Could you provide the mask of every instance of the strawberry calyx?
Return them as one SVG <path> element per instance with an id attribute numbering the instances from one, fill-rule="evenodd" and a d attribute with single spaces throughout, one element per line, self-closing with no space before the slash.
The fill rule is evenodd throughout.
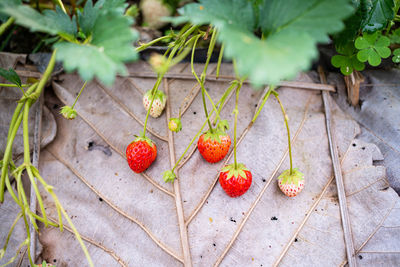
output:
<path id="1" fill-rule="evenodd" d="M 294 168 L 292 172 L 292 174 L 290 174 L 290 169 L 284 171 L 278 178 L 279 182 L 280 180 L 282 184 L 295 184 L 297 187 L 301 181 L 304 181 L 304 174 L 300 172 L 297 168 Z"/>
<path id="2" fill-rule="evenodd" d="M 154 100 L 158 100 L 162 103 L 164 104 L 166 101 L 166 96 L 163 91 L 157 89 L 154 95 Z M 145 94 L 144 97 L 150 100 L 148 101 L 151 102 L 152 98 L 152 90 L 148 90 Z"/>
<path id="3" fill-rule="evenodd" d="M 137 136 L 133 142 L 136 142 L 143 141 L 147 142 L 150 147 L 152 147 L 154 145 L 153 141 L 149 138 L 145 136 L 143 135 L 145 134 L 141 134 L 141 136 Z"/>
<path id="4" fill-rule="evenodd" d="M 226 120 L 221 120 L 218 124 L 216 128 L 216 129 L 211 130 L 211 129 L 204 133 L 203 138 L 204 141 L 206 141 L 209 139 L 211 139 L 211 141 L 216 141 L 219 143 L 221 143 L 221 137 L 226 136 L 226 131 L 229 127 L 228 121 Z"/>
<path id="5" fill-rule="evenodd" d="M 170 183 L 174 182 L 174 181 L 176 177 L 175 173 L 171 170 L 166 170 L 168 171 L 164 171 L 163 174 L 163 178 L 164 182 L 169 183 L 167 182 L 172 182 Z"/>
<path id="6" fill-rule="evenodd" d="M 236 169 L 234 163 L 229 165 L 228 165 L 223 168 L 222 168 L 221 172 L 228 172 L 226 180 L 228 180 L 234 177 L 234 178 L 238 178 L 240 175 L 243 179 L 247 179 L 247 175 L 246 175 L 245 171 L 249 171 L 244 164 L 240 163 L 237 164 Z"/>

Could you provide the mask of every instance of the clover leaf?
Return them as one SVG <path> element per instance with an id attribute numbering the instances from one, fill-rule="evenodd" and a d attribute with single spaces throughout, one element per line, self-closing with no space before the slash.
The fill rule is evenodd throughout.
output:
<path id="1" fill-rule="evenodd" d="M 361 71 L 365 68 L 365 64 L 357 59 L 357 51 L 354 46 L 353 42 L 348 42 L 346 46 L 336 48 L 339 55 L 336 55 L 331 58 L 331 64 L 335 67 L 340 69 L 342 73 L 342 74 L 347 75 L 351 74 L 354 70 Z"/>
<path id="2" fill-rule="evenodd" d="M 390 39 L 386 36 L 382 36 L 379 32 L 374 32 L 376 33 L 370 34 L 364 33 L 363 36 L 358 37 L 355 42 L 355 47 L 360 50 L 357 54 L 357 59 L 362 62 L 367 62 L 372 66 L 377 66 L 381 63 L 381 59 L 389 57 L 391 53 L 391 51 L 389 47 L 390 43 Z"/>
<path id="3" fill-rule="evenodd" d="M 392 61 L 395 63 L 400 63 L 400 48 L 398 48 L 394 50 L 393 53 Z"/>

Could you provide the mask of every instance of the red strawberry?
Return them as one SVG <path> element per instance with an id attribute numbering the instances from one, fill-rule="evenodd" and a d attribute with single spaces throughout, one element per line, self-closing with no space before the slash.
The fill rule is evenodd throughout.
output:
<path id="1" fill-rule="evenodd" d="M 304 187 L 304 174 L 297 170 L 297 167 L 295 170 L 294 168 L 292 174 L 290 174 L 290 170 L 285 170 L 278 178 L 279 182 L 278 184 L 280 189 L 286 196 L 290 197 L 294 197 L 299 193 L 301 192 Z"/>
<path id="2" fill-rule="evenodd" d="M 235 170 L 235 164 L 231 164 L 226 166 L 222 169 L 220 173 L 219 180 L 221 186 L 227 194 L 231 197 L 237 197 L 242 195 L 250 188 L 252 181 L 252 175 L 250 171 L 242 164 L 237 164 L 237 168 Z"/>
<path id="3" fill-rule="evenodd" d="M 157 149 L 155 143 L 152 142 L 152 140 L 146 137 L 137 137 L 133 142 L 129 144 L 126 150 L 126 155 L 128 163 L 131 169 L 136 173 L 140 173 L 146 170 L 152 163 L 156 159 L 157 153 Z"/>
<path id="4" fill-rule="evenodd" d="M 213 129 L 212 132 L 210 130 L 202 134 L 199 139 L 197 145 L 200 153 L 207 162 L 211 163 L 215 163 L 221 160 L 225 157 L 229 150 L 231 144 L 231 140 L 228 134 L 227 135 L 225 130 L 229 128 L 228 122 L 225 120 L 221 120 L 216 129 Z"/>

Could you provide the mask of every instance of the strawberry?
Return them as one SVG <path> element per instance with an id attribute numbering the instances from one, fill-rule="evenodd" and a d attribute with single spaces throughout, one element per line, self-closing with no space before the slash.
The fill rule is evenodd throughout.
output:
<path id="1" fill-rule="evenodd" d="M 295 168 L 292 173 L 291 175 L 290 173 L 290 169 L 284 171 L 278 178 L 279 183 L 278 184 L 280 189 L 286 196 L 290 197 L 294 197 L 301 192 L 304 187 L 304 174 L 303 174 Z"/>
<path id="2" fill-rule="evenodd" d="M 150 115 L 155 118 L 159 117 L 164 109 L 166 102 L 167 98 L 165 94 L 161 91 L 156 89 L 155 98 L 153 102 L 152 107 L 150 111 Z M 148 90 L 143 97 L 143 102 L 144 108 L 148 111 L 152 98 L 152 90 Z"/>
<path id="3" fill-rule="evenodd" d="M 252 181 L 252 175 L 250 171 L 242 164 L 237 164 L 237 168 L 235 168 L 235 164 L 231 164 L 224 167 L 221 171 L 219 177 L 219 181 L 221 186 L 227 194 L 231 197 L 237 197 L 242 195 L 250 188 Z"/>
<path id="4" fill-rule="evenodd" d="M 178 133 L 182 128 L 182 124 L 180 119 L 178 118 L 170 118 L 168 125 L 168 128 L 172 131 Z"/>
<path id="5" fill-rule="evenodd" d="M 126 155 L 128 163 L 131 169 L 136 173 L 140 173 L 146 170 L 152 163 L 156 159 L 157 153 L 157 149 L 155 143 L 153 143 L 151 139 L 141 136 L 143 137 L 137 137 L 133 142 L 129 144 L 126 150 Z"/>
<path id="6" fill-rule="evenodd" d="M 226 120 L 222 120 L 218 125 L 217 128 L 202 134 L 199 139 L 197 145 L 198 149 L 200 153 L 207 162 L 211 163 L 215 163 L 221 160 L 225 157 L 229 150 L 231 144 L 231 140 L 229 136 L 225 131 L 229 126 Z"/>

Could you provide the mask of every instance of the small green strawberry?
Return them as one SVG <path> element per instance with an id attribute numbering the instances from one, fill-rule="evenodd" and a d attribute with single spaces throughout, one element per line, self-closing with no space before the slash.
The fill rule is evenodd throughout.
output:
<path id="1" fill-rule="evenodd" d="M 175 172 L 174 174 L 173 170 L 170 170 L 163 172 L 163 178 L 164 182 L 172 182 L 170 183 L 174 182 L 174 181 L 176 177 Z"/>
<path id="2" fill-rule="evenodd" d="M 278 184 L 280 189 L 286 196 L 290 197 L 294 197 L 300 193 L 304 187 L 304 174 L 300 172 L 297 168 L 294 168 L 292 174 L 290 174 L 290 169 L 284 171 L 278 178 L 279 183 Z"/>
<path id="3" fill-rule="evenodd" d="M 178 118 L 170 118 L 168 125 L 168 128 L 172 131 L 177 133 L 178 132 L 182 129 L 182 124 L 180 119 Z"/>
<path id="4" fill-rule="evenodd" d="M 150 115 L 155 118 L 159 117 L 161 114 L 165 107 L 167 98 L 165 94 L 161 91 L 157 89 L 155 93 L 155 97 L 150 111 Z M 152 90 L 148 90 L 144 95 L 143 98 L 143 103 L 144 107 L 148 112 L 152 98 Z"/>
<path id="5" fill-rule="evenodd" d="M 69 106 L 65 106 L 61 108 L 60 115 L 61 113 L 63 117 L 67 119 L 71 120 L 75 118 L 76 118 L 77 114 L 76 110 L 73 108 Z"/>

